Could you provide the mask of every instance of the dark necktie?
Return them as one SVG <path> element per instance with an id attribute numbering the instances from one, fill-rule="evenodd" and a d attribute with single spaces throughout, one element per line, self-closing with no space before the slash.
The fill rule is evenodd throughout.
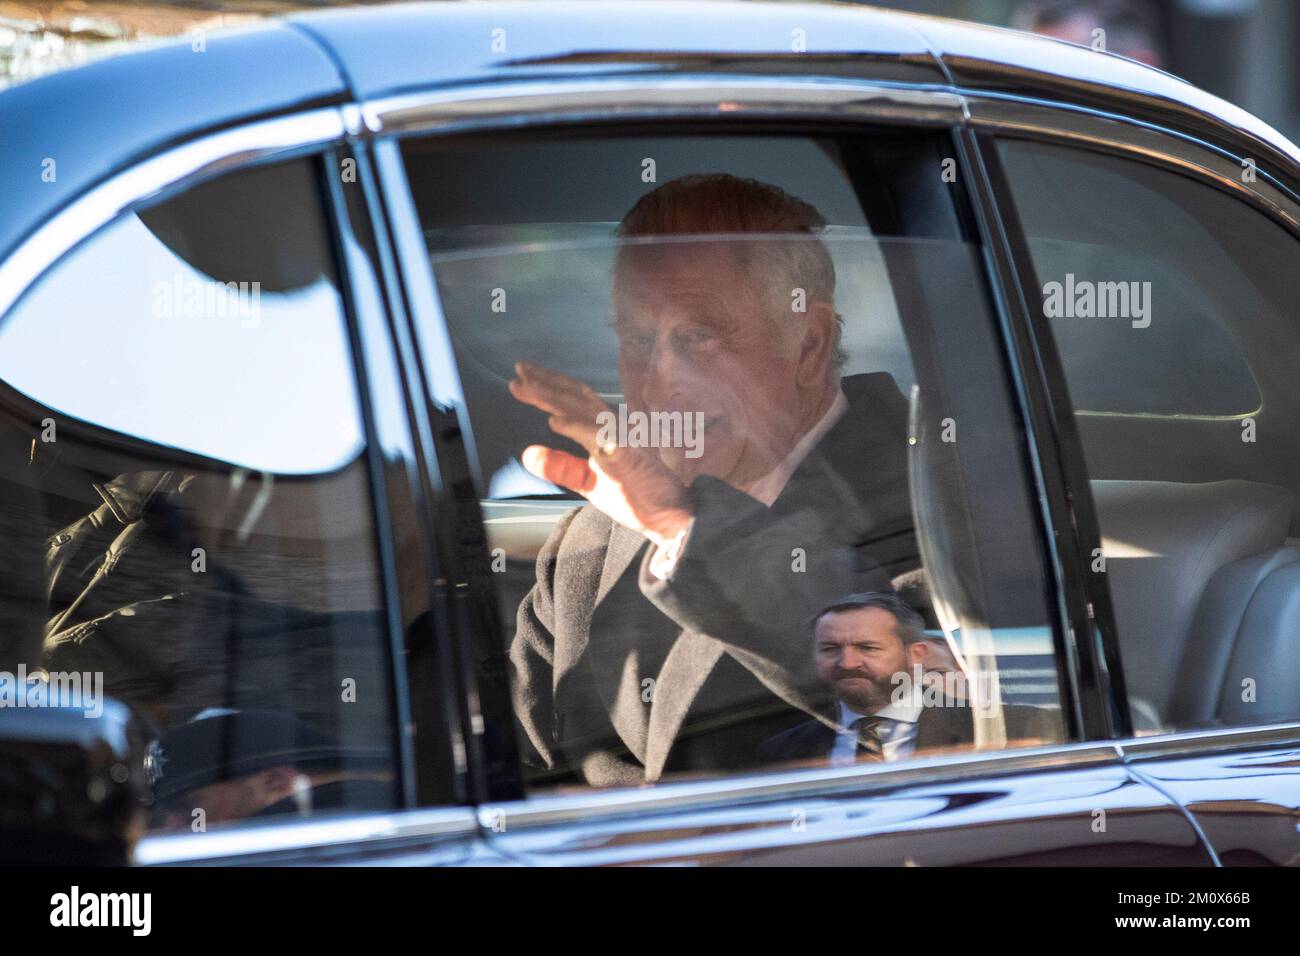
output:
<path id="1" fill-rule="evenodd" d="M 849 728 L 856 732 L 857 738 L 857 756 L 859 760 L 871 762 L 879 762 L 884 760 L 883 745 L 880 736 L 880 728 L 885 722 L 887 718 L 873 717 L 861 717 L 852 722 Z"/>

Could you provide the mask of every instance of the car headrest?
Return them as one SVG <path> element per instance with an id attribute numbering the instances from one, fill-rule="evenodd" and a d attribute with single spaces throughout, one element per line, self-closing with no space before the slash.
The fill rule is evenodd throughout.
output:
<path id="1" fill-rule="evenodd" d="M 1209 583 L 1193 623 L 1193 629 L 1170 704 L 1170 719 L 1177 728 L 1291 721 L 1300 706 L 1300 657 L 1294 653 L 1295 636 L 1293 623 L 1300 615 L 1300 547 L 1290 546 L 1250 556 L 1221 568 Z"/>

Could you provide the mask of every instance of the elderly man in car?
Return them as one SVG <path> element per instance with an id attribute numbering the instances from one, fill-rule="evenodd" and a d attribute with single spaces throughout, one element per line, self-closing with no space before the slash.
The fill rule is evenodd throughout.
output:
<path id="1" fill-rule="evenodd" d="M 611 427 L 612 409 L 586 385 L 536 364 L 521 362 L 509 387 L 514 397 L 547 413 L 551 430 L 581 447 L 582 455 L 534 444 L 522 452 L 523 465 L 536 476 L 581 494 L 588 502 L 559 521 L 537 559 L 535 584 L 521 605 L 510 655 L 515 706 L 529 760 L 538 768 L 576 771 L 589 785 L 639 785 L 672 773 L 738 770 L 757 765 L 759 744 L 815 713 L 824 694 L 806 647 L 806 620 L 845 593 L 891 590 L 891 579 L 918 566 L 908 497 L 906 403 L 889 374 L 842 375 L 841 320 L 835 309 L 835 268 L 821 234 L 826 224 L 815 208 L 771 185 L 715 173 L 674 180 L 645 195 L 623 218 L 614 277 L 614 314 L 625 416 L 637 412 L 701 422 L 699 441 L 650 447 Z"/>

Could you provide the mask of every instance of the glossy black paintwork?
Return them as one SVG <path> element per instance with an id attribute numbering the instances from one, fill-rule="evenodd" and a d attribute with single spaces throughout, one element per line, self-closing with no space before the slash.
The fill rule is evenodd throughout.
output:
<path id="1" fill-rule="evenodd" d="M 744 3 L 745 29 L 737 29 L 735 3 L 660 3 L 620 0 L 610 3 L 419 3 L 298 15 L 294 20 L 329 45 L 345 65 L 357 96 L 366 98 L 437 86 L 631 72 L 743 72 L 866 77 L 1058 100 L 1145 119 L 1174 121 L 1212 142 L 1226 143 L 1246 134 L 1269 156 L 1300 159 L 1300 152 L 1266 124 L 1237 107 L 1172 76 L 1117 56 L 1020 32 L 931 17 L 914 16 L 851 4 Z M 793 50 L 797 30 L 803 50 Z"/>
<path id="2" fill-rule="evenodd" d="M 145 821 L 141 798 L 148 792 L 145 776 L 145 741 L 126 706 L 117 701 L 100 698 L 101 713 L 70 706 L 7 707 L 0 712 L 0 864 L 9 866 L 37 862 L 47 865 L 121 865 L 128 861 L 132 844 L 143 831 Z"/>
<path id="3" fill-rule="evenodd" d="M 1295 163 L 1300 161 L 1300 151 L 1272 127 L 1238 107 L 1166 73 L 1117 56 L 1102 54 L 1084 46 L 1044 39 L 1021 32 L 930 18 L 919 27 L 942 54 L 943 62 L 956 87 L 984 93 L 1034 98 L 1071 104 L 1177 128 L 1215 145 L 1238 148 L 1244 139 L 1252 143 L 1262 166 L 1284 170 L 1295 187 Z"/>
<path id="4" fill-rule="evenodd" d="M 338 52 L 359 98 L 368 98 L 435 86 L 618 73 L 725 72 L 729 70 L 866 76 L 940 85 L 946 79 L 927 42 L 905 18 L 860 6 L 828 4 L 692 3 L 615 2 L 595 4 L 569 1 L 543 4 L 520 2 L 474 4 L 420 3 L 304 14 L 292 18 Z M 797 39 L 804 43 L 804 52 L 793 51 Z"/>
<path id="5" fill-rule="evenodd" d="M 0 257 L 21 237 L 94 182 L 164 146 L 230 123 L 304 106 L 442 86 L 622 73 L 726 72 L 842 76 L 1056 99 L 1187 125 L 1213 140 L 1245 134 L 1266 157 L 1300 159 L 1300 152 L 1266 125 L 1238 108 L 1165 74 L 1107 54 L 1014 32 L 875 10 L 853 4 L 744 4 L 745 29 L 738 29 L 733 3 L 659 3 L 622 0 L 612 3 L 422 3 L 311 13 L 238 31 L 210 33 L 200 53 L 187 38 L 30 81 L 0 93 L 0 123 L 6 149 L 0 151 L 0 195 L 7 213 L 0 223 Z M 40 178 L 45 158 L 58 161 L 58 179 L 47 183 Z M 505 49 L 493 49 L 493 29 L 505 29 Z M 804 52 L 793 52 L 797 30 Z"/>
<path id="6" fill-rule="evenodd" d="M 1135 779 L 1119 764 L 916 785 L 746 804 L 521 828 L 487 836 L 494 849 L 521 862 L 549 865 L 622 865 L 642 863 L 706 865 L 950 866 L 955 865 L 1201 866 L 1212 863 L 1184 815 L 1170 800 Z"/>
<path id="7" fill-rule="evenodd" d="M 356 165 L 356 177 L 327 176 L 342 272 L 348 284 L 353 345 L 358 360 L 358 377 L 367 395 L 363 408 L 370 437 L 368 446 L 387 591 L 386 602 L 392 633 L 401 635 L 396 664 L 406 689 L 398 708 L 397 726 L 414 730 L 404 737 L 405 795 L 411 807 L 463 802 L 468 796 L 463 770 L 453 755 L 463 734 L 450 652 L 447 581 L 433 539 L 437 495 L 433 488 L 424 408 L 410 403 L 423 389 L 405 318 L 405 298 L 392 265 L 372 158 L 365 144 L 331 153 L 326 162 L 331 169 L 342 169 L 344 161 Z"/>
<path id="8" fill-rule="evenodd" d="M 195 52 L 191 38 L 94 63 L 27 82 L 0 93 L 0 207 L 0 261 L 18 240 L 79 194 L 107 176 L 199 131 L 313 104 L 340 100 L 344 83 L 324 50 L 291 26 L 275 24 L 249 30 L 205 36 L 205 51 Z M 54 159 L 56 178 L 48 183 L 42 176 L 44 159 Z"/>
<path id="9" fill-rule="evenodd" d="M 1300 744 L 1261 749 L 1195 756 L 1157 759 L 1137 763 L 1135 767 L 1190 810 L 1224 866 L 1280 865 L 1300 867 Z"/>

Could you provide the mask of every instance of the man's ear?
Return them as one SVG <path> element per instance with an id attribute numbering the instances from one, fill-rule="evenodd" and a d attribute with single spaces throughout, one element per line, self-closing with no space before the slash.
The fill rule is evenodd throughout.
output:
<path id="1" fill-rule="evenodd" d="M 797 377 L 799 386 L 809 388 L 821 387 L 827 381 L 831 361 L 833 357 L 838 320 L 832 305 L 822 300 L 811 300 L 805 319 L 804 332 L 800 347 Z"/>
<path id="2" fill-rule="evenodd" d="M 924 665 L 928 652 L 926 642 L 922 640 L 914 642 L 907 647 L 907 656 L 910 665 Z"/>

